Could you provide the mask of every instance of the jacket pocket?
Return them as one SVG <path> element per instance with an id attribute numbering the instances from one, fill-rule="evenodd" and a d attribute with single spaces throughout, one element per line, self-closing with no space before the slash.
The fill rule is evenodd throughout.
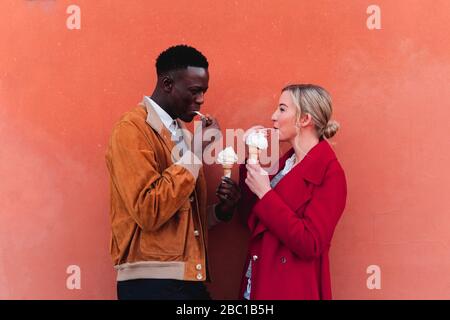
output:
<path id="1" fill-rule="evenodd" d="M 190 209 L 181 209 L 174 216 L 156 231 L 148 232 L 141 232 L 140 247 L 143 254 L 154 257 L 163 256 L 179 256 L 183 255 L 185 248 L 189 219 L 189 215 Z"/>

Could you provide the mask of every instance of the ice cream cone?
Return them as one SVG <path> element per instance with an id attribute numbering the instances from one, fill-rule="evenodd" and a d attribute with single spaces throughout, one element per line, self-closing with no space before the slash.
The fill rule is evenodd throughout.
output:
<path id="1" fill-rule="evenodd" d="M 255 146 L 251 146 L 250 144 L 249 149 L 249 157 L 248 162 L 251 164 L 255 164 L 259 163 L 259 149 Z"/>
<path id="2" fill-rule="evenodd" d="M 221 166 L 223 167 L 224 175 L 226 177 L 231 178 L 231 171 L 233 167 L 233 163 L 225 163 Z"/>
<path id="3" fill-rule="evenodd" d="M 233 167 L 233 166 L 238 160 L 238 158 L 234 151 L 232 147 L 227 147 L 218 154 L 217 158 L 217 162 L 222 165 L 224 172 L 224 176 L 230 178 L 231 178 L 231 171 Z"/>

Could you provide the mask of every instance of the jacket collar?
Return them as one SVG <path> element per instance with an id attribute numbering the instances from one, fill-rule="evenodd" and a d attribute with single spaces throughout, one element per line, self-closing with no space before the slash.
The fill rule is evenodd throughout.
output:
<path id="1" fill-rule="evenodd" d="M 304 158 L 293 170 L 298 169 L 298 173 L 306 180 L 316 185 L 320 185 L 322 182 L 329 164 L 331 161 L 336 159 L 335 153 L 329 144 L 326 139 L 321 139 L 318 144 L 311 149 Z"/>
<path id="2" fill-rule="evenodd" d="M 174 128 L 173 127 L 174 122 L 175 122 L 175 126 L 177 126 L 177 122 L 160 106 L 152 99 L 148 96 L 144 96 L 144 101 L 146 105 L 151 105 L 153 109 L 161 121 L 164 126 L 174 135 L 178 127 Z"/>
<path id="3" fill-rule="evenodd" d="M 294 175 L 300 175 L 303 179 L 316 185 L 320 185 L 321 184 L 329 164 L 332 160 L 336 159 L 335 153 L 329 144 L 325 139 L 321 139 L 318 144 L 311 149 L 300 163 L 293 168 L 287 175 L 291 173 Z M 279 161 L 279 171 L 284 167 L 287 160 L 294 153 L 294 149 L 292 147 L 288 152 L 281 157 Z M 275 174 L 271 176 L 271 178 L 275 176 Z M 285 179 L 284 177 L 280 183 Z"/>
<path id="4" fill-rule="evenodd" d="M 140 105 L 147 110 L 147 116 L 146 121 L 163 139 L 169 150 L 174 150 L 172 149 L 177 147 L 172 139 L 172 135 L 170 131 L 166 127 L 163 123 L 152 105 L 149 100 L 144 98 Z M 175 120 L 178 124 L 178 128 L 183 132 L 183 138 L 188 148 L 191 144 L 192 134 L 186 127 L 184 123 L 178 119 Z M 179 160 L 178 156 L 179 152 L 175 152 L 175 161 Z"/>

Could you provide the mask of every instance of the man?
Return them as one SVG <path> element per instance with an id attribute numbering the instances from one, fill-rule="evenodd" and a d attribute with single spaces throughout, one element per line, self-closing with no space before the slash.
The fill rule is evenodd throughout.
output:
<path id="1" fill-rule="evenodd" d="M 221 132 L 217 121 L 209 115 L 205 117 L 192 136 L 181 121 L 191 122 L 204 101 L 204 95 L 208 88 L 209 77 L 207 60 L 197 49 L 183 45 L 171 47 L 160 54 L 156 61 L 157 83 L 152 95 L 144 98 L 143 102 L 130 112 L 126 113 L 114 127 L 106 156 L 107 166 L 110 174 L 112 235 L 110 250 L 117 273 L 118 299 L 210 299 L 204 284 L 209 278 L 207 247 L 208 210 L 212 220 L 231 220 L 239 195 L 238 185 L 230 179 L 223 178 L 217 190 L 218 204 L 206 210 L 206 185 L 201 163 L 202 153 L 211 141 L 202 141 L 202 133 L 206 136 L 212 136 L 211 131 Z"/>

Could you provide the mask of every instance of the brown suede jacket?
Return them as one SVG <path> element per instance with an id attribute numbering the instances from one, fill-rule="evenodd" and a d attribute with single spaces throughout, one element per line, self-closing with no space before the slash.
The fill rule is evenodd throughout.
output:
<path id="1" fill-rule="evenodd" d="M 172 151 L 177 148 L 171 138 L 171 133 L 162 123 L 152 106 L 145 101 L 123 116 L 113 129 L 106 155 L 106 161 L 110 176 L 110 184 L 111 200 L 110 217 L 112 228 L 110 251 L 117 272 L 117 281 L 134 279 L 157 278 L 198 281 L 203 281 L 209 278 L 207 258 L 207 237 L 206 184 L 200 160 L 189 150 L 181 157 Z M 186 134 L 187 130 L 183 130 L 185 142 L 189 146 L 192 135 Z M 185 129 L 183 123 L 178 121 L 179 126 Z"/>

